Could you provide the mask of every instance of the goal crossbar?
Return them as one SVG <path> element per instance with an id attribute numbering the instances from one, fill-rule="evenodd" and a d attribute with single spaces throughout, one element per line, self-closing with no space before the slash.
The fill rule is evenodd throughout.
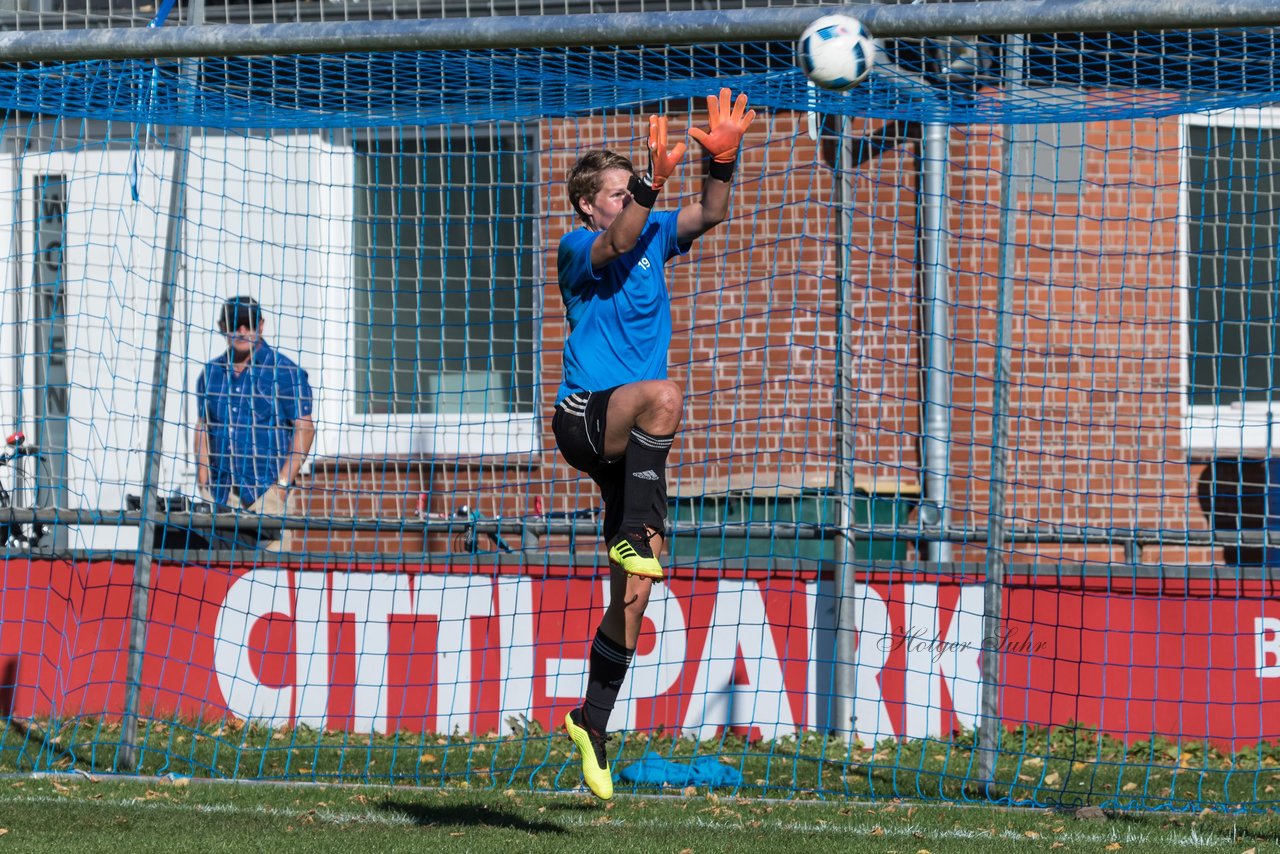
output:
<path id="1" fill-rule="evenodd" d="M 690 44 L 792 39 L 820 14 L 844 13 L 862 20 L 878 37 L 924 37 L 965 34 L 1089 32 L 1280 26 L 1280 5 L 1273 0 L 1233 0 L 1210 4 L 1188 0 L 1079 0 L 1073 3 L 1050 0 L 998 0 L 991 2 L 829 6 L 655 13 L 626 13 L 335 22 L 206 25 L 197 27 L 54 30 L 0 33 L 0 62 L 152 59 L 193 57 L 591 46 Z"/>

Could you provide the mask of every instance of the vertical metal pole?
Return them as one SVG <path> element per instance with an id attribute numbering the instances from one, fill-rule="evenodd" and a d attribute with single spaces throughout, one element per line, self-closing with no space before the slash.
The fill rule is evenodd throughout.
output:
<path id="1" fill-rule="evenodd" d="M 992 457 L 989 486 L 987 543 L 985 567 L 983 639 L 1002 638 L 1002 602 L 1004 582 L 1004 547 L 1007 528 L 1005 515 L 1008 484 L 1011 354 L 1009 345 L 1015 252 L 1011 244 L 1018 191 L 1013 175 L 1015 167 L 1016 128 L 1007 125 L 1000 188 L 1001 216 L 999 230 L 999 253 L 996 309 L 997 313 L 993 391 Z M 980 720 L 978 734 L 978 777 L 987 787 L 994 783 L 1000 733 L 1000 710 L 1001 660 L 998 642 L 982 643 L 981 660 Z"/>
<path id="2" fill-rule="evenodd" d="M 175 293 L 182 266 L 182 242 L 191 129 L 184 125 L 177 131 L 179 139 L 173 155 L 171 186 L 156 335 L 156 345 L 140 513 L 139 534 L 134 567 L 125 699 L 122 717 L 121 766 L 127 770 L 136 770 L 140 754 L 138 747 L 138 715 L 142 670 L 146 645 L 152 553 L 156 524 L 155 513 L 163 445 L 163 431 L 172 336 Z M 194 0 L 189 25 L 199 25 L 204 19 L 204 0 Z M 178 78 L 193 70 L 191 64 L 184 62 Z"/>
<path id="3" fill-rule="evenodd" d="M 850 353 L 852 298 L 851 288 L 852 208 L 851 186 L 852 156 L 847 117 L 842 117 L 835 179 L 839 221 L 837 269 L 838 279 L 836 345 L 837 349 L 835 414 L 838 420 L 838 447 L 837 486 L 840 498 L 840 535 L 838 539 L 837 602 L 832 686 L 831 724 L 851 742 L 855 738 L 854 701 L 857 647 L 856 641 L 857 573 L 853 561 L 852 537 L 849 533 L 853 524 L 853 480 L 854 448 L 852 406 L 852 370 Z"/>
<path id="4" fill-rule="evenodd" d="M 22 263 L 11 263 L 14 319 L 12 344 L 14 356 L 14 368 L 13 385 L 14 389 L 13 426 L 20 427 L 25 414 L 24 385 L 24 366 L 23 349 L 25 345 L 24 336 Z M 14 122 L 14 185 L 11 233 L 13 259 L 23 259 L 23 227 L 25 223 L 25 213 L 23 209 L 23 197 L 24 189 L 23 170 L 29 137 L 18 137 L 18 124 Z"/>
<path id="5" fill-rule="evenodd" d="M 946 181 L 949 151 L 949 125 L 933 123 L 925 126 L 923 135 L 922 180 L 922 245 L 927 326 L 927 373 L 923 447 L 924 453 L 926 505 L 922 510 L 926 512 L 931 508 L 938 528 L 945 532 L 949 523 L 949 464 L 951 385 L 951 300 L 947 264 L 947 200 Z M 952 544 L 941 540 L 932 544 L 930 558 L 937 562 L 950 562 L 952 554 Z"/>

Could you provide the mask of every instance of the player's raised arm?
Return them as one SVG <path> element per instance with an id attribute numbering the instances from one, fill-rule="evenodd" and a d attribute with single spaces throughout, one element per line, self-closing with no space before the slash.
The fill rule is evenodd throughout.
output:
<path id="1" fill-rule="evenodd" d="M 724 220 L 727 216 L 732 178 L 742 138 L 756 116 L 755 110 L 747 110 L 747 95 L 740 92 L 735 101 L 729 88 L 722 88 L 718 96 L 713 94 L 707 97 L 708 129 L 690 128 L 689 133 L 703 148 L 710 160 L 701 200 L 681 209 L 677 225 L 677 238 L 686 244 Z"/>
<path id="2" fill-rule="evenodd" d="M 604 184 L 595 201 L 581 203 L 591 216 L 593 225 L 604 231 L 594 242 L 591 253 L 591 265 L 597 270 L 634 248 L 662 187 L 678 165 L 687 150 L 683 141 L 668 150 L 668 126 L 666 116 L 649 116 L 648 148 L 650 157 L 648 173 L 643 177 L 625 174 L 624 170 L 611 171 L 603 176 Z"/>

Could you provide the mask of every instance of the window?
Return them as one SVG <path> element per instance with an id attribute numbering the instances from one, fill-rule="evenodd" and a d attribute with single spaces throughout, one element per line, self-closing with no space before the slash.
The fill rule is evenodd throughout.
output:
<path id="1" fill-rule="evenodd" d="M 1186 229 L 1187 327 L 1187 374 L 1190 411 L 1190 446 L 1216 450 L 1266 450 L 1274 446 L 1271 423 L 1280 417 L 1280 322 L 1280 285 L 1277 281 L 1276 249 L 1280 239 L 1280 130 L 1264 114 L 1254 113 L 1251 120 L 1243 123 L 1238 116 L 1200 117 L 1185 125 L 1184 203 Z"/>
<path id="2" fill-rule="evenodd" d="M 1013 126 L 1014 139 L 1023 143 L 1015 148 L 1014 174 L 1029 179 L 1029 192 L 1062 195 L 1079 195 L 1084 181 L 1085 151 L 1084 125 L 1079 123 L 1047 123 Z"/>
<path id="3" fill-rule="evenodd" d="M 494 416 L 533 412 L 535 404 L 534 316 L 536 183 L 525 137 L 491 128 L 468 128 L 463 131 L 379 136 L 356 141 L 354 187 L 353 387 L 355 414 L 363 416 Z"/>

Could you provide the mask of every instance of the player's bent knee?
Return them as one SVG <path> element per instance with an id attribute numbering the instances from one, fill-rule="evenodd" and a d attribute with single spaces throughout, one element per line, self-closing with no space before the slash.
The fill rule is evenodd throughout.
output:
<path id="1" fill-rule="evenodd" d="M 683 390 L 679 384 L 668 380 L 656 381 L 654 394 L 650 401 L 650 407 L 656 413 L 660 413 L 678 424 L 683 414 Z"/>

